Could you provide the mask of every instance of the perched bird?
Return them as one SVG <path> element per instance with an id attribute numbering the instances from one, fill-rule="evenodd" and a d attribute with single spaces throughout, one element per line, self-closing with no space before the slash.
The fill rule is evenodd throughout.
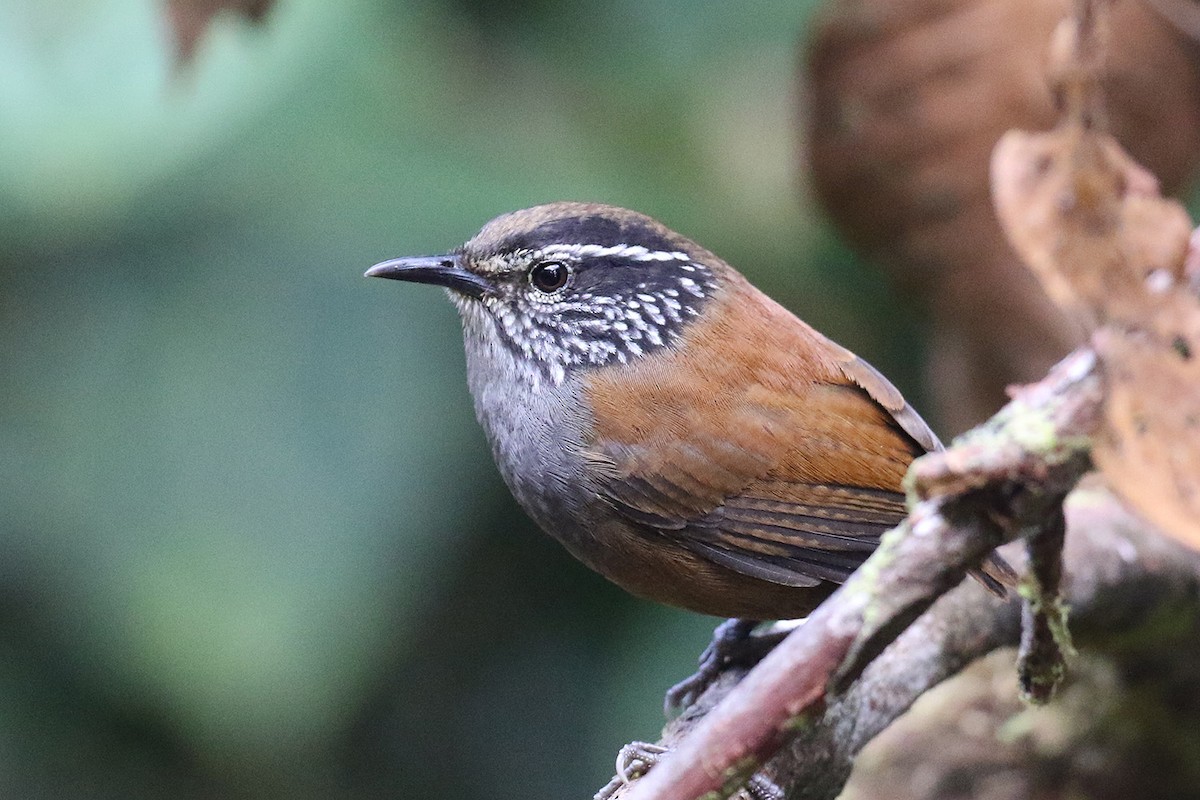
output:
<path id="1" fill-rule="evenodd" d="M 564 202 L 539 206 L 494 218 L 469 242 L 446 255 L 395 259 L 373 266 L 365 275 L 444 286 L 462 317 L 470 392 L 500 472 L 517 500 L 537 523 L 583 562 L 637 596 L 709 614 L 755 620 L 804 617 L 854 571 L 907 512 L 900 482 L 913 458 L 941 446 L 933 432 L 881 373 L 774 302 L 718 257 L 645 215 L 611 206 Z M 980 579 L 996 592 L 1007 575 L 1001 561 Z"/>

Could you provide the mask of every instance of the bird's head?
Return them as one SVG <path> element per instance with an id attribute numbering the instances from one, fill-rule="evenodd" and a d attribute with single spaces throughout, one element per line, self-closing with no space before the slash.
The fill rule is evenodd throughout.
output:
<path id="1" fill-rule="evenodd" d="M 643 214 L 605 205 L 561 202 L 534 207 L 496 217 L 463 246 L 445 255 L 402 258 L 379 263 L 365 275 L 445 286 L 460 312 L 467 341 L 505 348 L 543 378 L 558 384 L 576 370 L 627 363 L 675 343 L 685 327 L 697 316 L 731 269 L 712 254 Z"/>

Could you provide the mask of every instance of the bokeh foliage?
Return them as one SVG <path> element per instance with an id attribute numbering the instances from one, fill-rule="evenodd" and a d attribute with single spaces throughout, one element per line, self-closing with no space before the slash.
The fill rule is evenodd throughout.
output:
<path id="1" fill-rule="evenodd" d="M 704 242 L 820 327 L 894 372 L 913 362 L 903 320 L 877 284 L 851 271 L 805 201 L 796 155 L 794 61 L 811 3 L 626 0 L 591 4 L 281 0 L 259 28 L 220 16 L 190 65 L 174 66 L 161 6 L 148 0 L 6 0 L 0 7 L 0 652 L 0 795 L 15 797 L 164 797 L 585 796 L 608 777 L 614 752 L 629 737 L 655 737 L 662 689 L 689 671 L 713 621 L 631 600 L 572 562 L 516 511 L 495 474 L 466 397 L 457 319 L 434 290 L 362 281 L 361 270 L 383 257 L 448 249 L 498 212 L 553 199 L 593 199 L 635 207 Z"/>

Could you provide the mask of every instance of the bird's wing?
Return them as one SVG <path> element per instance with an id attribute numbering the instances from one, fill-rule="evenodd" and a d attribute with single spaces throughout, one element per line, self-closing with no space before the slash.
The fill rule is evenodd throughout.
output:
<path id="1" fill-rule="evenodd" d="M 601 488 L 601 495 L 622 515 L 679 542 L 697 554 L 737 572 L 784 585 L 809 587 L 822 581 L 843 582 L 877 546 L 882 533 L 898 524 L 906 514 L 903 495 L 897 490 L 904 468 L 913 455 L 902 436 L 894 433 L 885 413 L 861 388 L 846 386 L 818 387 L 793 414 L 784 409 L 742 404 L 728 433 L 698 439 L 664 431 L 643 444 L 608 449 L 613 469 Z M 827 405 L 828 416 L 820 433 L 812 433 L 810 414 Z M 857 449 L 855 436 L 892 443 L 879 449 Z M 744 438 L 731 432 L 756 431 Z"/>
<path id="2" fill-rule="evenodd" d="M 687 363 L 599 378 L 590 388 L 599 434 L 589 456 L 604 465 L 596 492 L 622 515 L 716 563 L 737 572 L 784 585 L 809 587 L 824 581 L 842 582 L 876 548 L 880 535 L 906 516 L 900 483 L 911 459 L 938 444 L 935 436 L 886 379 L 867 364 L 789 315 L 781 320 L 762 319 L 760 330 L 726 343 L 720 358 L 701 351 L 705 341 L 690 346 L 688 357 L 704 359 L 701 367 Z M 741 347 L 753 351 L 739 358 Z"/>
<path id="3" fill-rule="evenodd" d="M 903 515 L 903 504 L 888 492 L 873 496 L 865 490 L 789 483 L 777 487 L 789 498 L 785 501 L 765 497 L 773 487 L 757 483 L 684 529 L 683 543 L 693 551 L 738 572 L 788 586 L 812 586 L 824 581 L 842 583 L 878 545 L 880 535 L 896 524 Z"/>

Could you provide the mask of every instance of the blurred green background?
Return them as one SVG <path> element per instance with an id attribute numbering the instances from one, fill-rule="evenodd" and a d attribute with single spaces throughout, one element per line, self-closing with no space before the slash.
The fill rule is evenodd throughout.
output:
<path id="1" fill-rule="evenodd" d="M 220 15 L 189 65 L 175 66 L 163 7 L 149 0 L 3 0 L 0 4 L 0 607 L 0 797 L 587 797 L 610 776 L 615 751 L 630 738 L 657 738 L 663 689 L 690 672 L 715 620 L 634 601 L 575 563 L 521 515 L 497 477 L 469 407 L 457 317 L 436 290 L 362 280 L 364 268 L 387 257 L 447 250 L 503 211 L 557 199 L 599 200 L 636 208 L 703 242 L 816 325 L 873 360 L 909 391 L 915 358 L 906 318 L 833 241 L 805 197 L 796 128 L 795 63 L 813 3 L 634 0 L 573 4 L 479 0 L 280 0 L 260 26 Z"/>

